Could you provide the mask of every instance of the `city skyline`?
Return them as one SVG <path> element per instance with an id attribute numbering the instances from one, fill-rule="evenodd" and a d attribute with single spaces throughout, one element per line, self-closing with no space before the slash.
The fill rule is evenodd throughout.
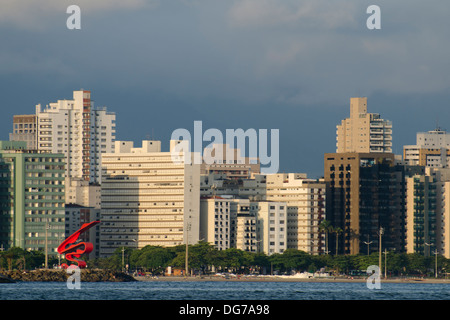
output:
<path id="1" fill-rule="evenodd" d="M 393 123 L 393 153 L 402 154 L 403 145 L 414 144 L 416 132 L 434 130 L 437 126 L 448 128 L 450 94 L 448 88 L 449 66 L 446 62 L 450 52 L 447 37 L 450 23 L 445 15 L 447 4 L 432 6 L 416 1 L 401 2 L 377 1 L 381 9 L 382 30 L 368 30 L 366 26 L 368 2 L 343 1 L 338 4 L 324 1 L 199 1 L 130 1 L 123 3 L 116 1 L 78 1 L 81 11 L 81 30 L 68 30 L 66 26 L 68 1 L 44 0 L 39 5 L 46 10 L 38 10 L 31 1 L 7 1 L 0 14 L 0 32 L 2 36 L 0 79 L 3 102 L 0 136 L 7 141 L 13 114 L 29 114 L 37 103 L 47 104 L 57 99 L 70 99 L 73 90 L 90 89 L 97 106 L 104 106 L 117 113 L 117 140 L 139 141 L 149 136 L 157 140 L 168 141 L 172 131 L 178 128 L 190 129 L 195 121 L 202 121 L 207 128 L 280 129 L 280 172 L 304 172 L 314 179 L 323 175 L 323 152 L 334 152 L 336 125 L 349 115 L 349 97 L 368 97 L 368 109 Z M 162 150 L 168 150 L 168 145 L 163 143 Z"/>

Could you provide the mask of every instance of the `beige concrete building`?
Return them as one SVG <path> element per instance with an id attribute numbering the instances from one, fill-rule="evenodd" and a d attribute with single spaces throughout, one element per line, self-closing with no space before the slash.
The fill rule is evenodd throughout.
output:
<path id="1" fill-rule="evenodd" d="M 214 197 L 210 198 L 202 198 L 200 202 L 200 239 L 213 245 L 219 250 L 225 250 L 232 247 L 231 243 L 232 241 L 232 229 L 231 206 L 231 201 L 232 200 L 220 197 Z"/>
<path id="2" fill-rule="evenodd" d="M 291 173 L 266 174 L 266 193 L 265 197 L 266 201 L 285 202 L 287 207 L 286 214 L 287 248 L 291 248 L 301 250 L 313 254 L 318 254 L 324 251 L 324 240 L 323 236 L 319 231 L 319 224 L 325 217 L 325 201 L 326 187 L 325 182 L 307 178 L 305 174 Z"/>
<path id="3" fill-rule="evenodd" d="M 228 144 L 218 145 L 213 145 L 211 150 L 205 148 L 203 160 L 201 167 L 201 175 L 218 174 L 225 174 L 226 178 L 237 179 L 246 179 L 250 178 L 254 175 L 260 173 L 260 167 L 259 160 L 246 157 L 241 155 L 241 150 L 237 149 L 230 149 Z M 233 161 L 227 161 L 227 155 L 232 155 Z M 206 156 L 209 159 L 205 159 Z"/>
<path id="4" fill-rule="evenodd" d="M 337 126 L 337 141 L 336 148 L 338 153 L 351 152 L 362 152 L 367 153 L 371 152 L 384 153 L 388 153 L 392 152 L 392 123 L 381 118 L 379 114 L 367 112 L 367 98 L 364 97 L 350 98 L 350 117 L 342 120 L 341 124 Z"/>
<path id="5" fill-rule="evenodd" d="M 199 189 L 200 165 L 192 163 L 188 165 L 182 156 L 179 161 L 173 161 L 171 152 L 161 152 L 161 145 L 159 141 L 142 141 L 142 148 L 134 148 L 133 143 L 118 141 L 115 148 L 115 153 L 105 153 L 102 158 L 102 184 L 101 199 L 102 215 L 100 255 L 105 256 L 111 255 L 115 249 L 123 246 L 141 248 L 147 245 L 155 245 L 169 247 L 185 243 L 194 244 L 199 241 L 200 211 L 200 194 Z"/>
<path id="6" fill-rule="evenodd" d="M 10 134 L 10 141 L 23 141 L 27 142 L 27 150 L 37 150 L 37 115 L 13 115 L 13 133 Z"/>
<path id="7" fill-rule="evenodd" d="M 405 145 L 403 148 L 403 156 L 405 163 L 412 165 L 418 165 L 436 168 L 446 168 L 450 167 L 450 134 L 438 128 L 432 131 L 416 133 L 416 145 Z"/>
<path id="8" fill-rule="evenodd" d="M 285 221 L 286 241 L 286 248 L 291 248 L 301 250 L 313 254 L 317 254 L 324 251 L 324 240 L 317 227 L 325 217 L 325 193 L 326 187 L 325 182 L 307 178 L 306 174 L 298 173 L 284 173 L 282 174 L 265 174 L 255 175 L 254 178 L 238 181 L 231 179 L 227 179 L 226 175 L 202 175 L 201 180 L 201 192 L 203 196 L 220 195 L 227 195 L 249 199 L 252 203 L 260 201 L 275 202 L 286 203 L 286 217 Z"/>
<path id="9" fill-rule="evenodd" d="M 406 197 L 407 207 L 407 253 L 420 253 L 428 256 L 432 255 L 437 250 L 438 254 L 450 259 L 450 169 L 446 168 L 425 168 L 424 174 L 417 174 L 407 179 L 407 193 Z"/>
<path id="10" fill-rule="evenodd" d="M 66 204 L 75 204 L 86 207 L 90 207 L 100 209 L 101 205 L 101 186 L 98 184 L 94 184 L 80 178 L 69 178 L 65 177 L 65 191 L 66 189 L 65 200 Z"/>
<path id="11" fill-rule="evenodd" d="M 244 251 L 253 252 L 263 252 L 260 245 L 261 240 L 258 240 L 258 234 L 257 230 L 258 218 L 254 214 L 241 212 L 242 213 L 237 214 L 236 221 L 236 248 Z M 268 254 L 268 252 L 265 253 Z"/>
<path id="12" fill-rule="evenodd" d="M 224 250 L 230 248 L 236 248 L 244 251 L 253 252 L 263 252 L 269 255 L 275 253 L 282 253 L 287 247 L 287 206 L 285 202 L 258 201 L 250 201 L 250 199 L 229 197 L 214 196 L 201 199 L 201 213 L 200 238 L 212 244 L 219 250 Z"/>

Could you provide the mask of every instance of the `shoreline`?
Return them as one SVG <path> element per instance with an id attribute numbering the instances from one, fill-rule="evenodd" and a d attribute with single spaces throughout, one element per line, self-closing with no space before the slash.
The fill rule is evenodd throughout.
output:
<path id="1" fill-rule="evenodd" d="M 312 277 L 290 276 L 275 276 L 265 275 L 253 276 L 243 275 L 225 276 L 214 275 L 192 276 L 187 277 L 181 276 L 160 276 L 156 277 L 148 276 L 134 276 L 120 272 L 84 270 L 81 274 L 81 280 L 87 282 L 127 282 L 131 281 L 146 282 L 150 282 L 154 281 L 159 282 L 287 282 L 310 283 L 366 283 L 368 278 L 363 276 L 351 277 L 342 276 L 336 277 Z M 21 272 L 16 271 L 10 272 L 3 272 L 0 275 L 0 283 L 9 283 L 19 281 L 33 282 L 36 281 L 66 281 L 68 277 L 66 271 L 56 270 L 33 270 L 35 271 Z M 384 279 L 382 276 L 379 283 L 397 283 L 440 284 L 450 284 L 450 279 L 443 279 L 411 277 L 407 277 L 401 278 L 397 277 Z"/>
<path id="2" fill-rule="evenodd" d="M 222 282 L 226 281 L 231 282 L 299 282 L 322 283 L 363 283 L 367 282 L 367 278 L 345 278 L 341 277 L 317 278 L 284 277 L 270 276 L 246 277 L 241 277 L 225 278 L 217 276 L 194 276 L 190 277 L 176 276 L 148 277 L 150 276 L 135 276 L 134 278 L 138 281 L 144 282 L 159 281 L 179 281 L 206 282 L 210 281 L 217 282 Z M 446 283 L 450 284 L 450 279 L 411 278 L 391 278 L 385 279 L 381 278 L 379 283 L 417 283 L 422 284 L 426 283 L 433 284 Z"/>

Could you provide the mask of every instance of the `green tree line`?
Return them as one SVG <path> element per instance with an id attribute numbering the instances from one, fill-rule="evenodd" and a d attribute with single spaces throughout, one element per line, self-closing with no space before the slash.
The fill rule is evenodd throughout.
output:
<path id="1" fill-rule="evenodd" d="M 189 245 L 188 254 L 188 268 L 197 274 L 208 274 L 214 268 L 215 272 L 230 272 L 240 274 L 291 274 L 297 272 L 316 272 L 320 270 L 337 275 L 343 274 L 350 275 L 359 273 L 364 274 L 369 266 L 379 264 L 379 253 L 374 253 L 367 255 L 311 255 L 300 250 L 288 249 L 283 252 L 270 255 L 262 253 L 252 253 L 232 248 L 225 250 L 218 250 L 210 244 L 205 242 L 200 242 L 194 245 Z M 126 268 L 130 273 L 137 270 L 156 275 L 163 274 L 167 266 L 185 269 L 186 251 L 185 245 L 171 247 L 147 246 L 141 249 L 119 248 L 109 258 L 100 258 L 87 260 L 88 268 L 97 268 L 111 270 L 122 270 Z M 386 266 L 387 276 L 434 276 L 436 262 L 439 277 L 443 277 L 450 269 L 450 260 L 440 255 L 426 257 L 419 254 L 412 254 L 389 252 L 382 255 L 382 263 L 381 274 L 384 275 Z M 0 253 L 0 268 L 4 270 L 28 270 L 43 267 L 45 256 L 42 251 L 26 251 L 20 248 L 12 248 Z M 57 256 L 51 255 L 49 259 L 49 267 L 56 266 L 60 263 Z M 61 263 L 66 261 L 61 258 Z"/>

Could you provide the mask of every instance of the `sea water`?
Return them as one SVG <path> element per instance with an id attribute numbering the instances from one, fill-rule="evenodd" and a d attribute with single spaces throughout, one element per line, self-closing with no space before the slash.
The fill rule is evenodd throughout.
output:
<path id="1" fill-rule="evenodd" d="M 382 283 L 380 289 L 369 289 L 365 282 L 271 282 L 257 281 L 253 282 L 237 281 L 159 281 L 115 282 L 82 282 L 79 289 L 68 289 L 66 282 L 20 282 L 8 284 L 0 284 L 0 300 L 450 300 L 450 283 Z"/>

